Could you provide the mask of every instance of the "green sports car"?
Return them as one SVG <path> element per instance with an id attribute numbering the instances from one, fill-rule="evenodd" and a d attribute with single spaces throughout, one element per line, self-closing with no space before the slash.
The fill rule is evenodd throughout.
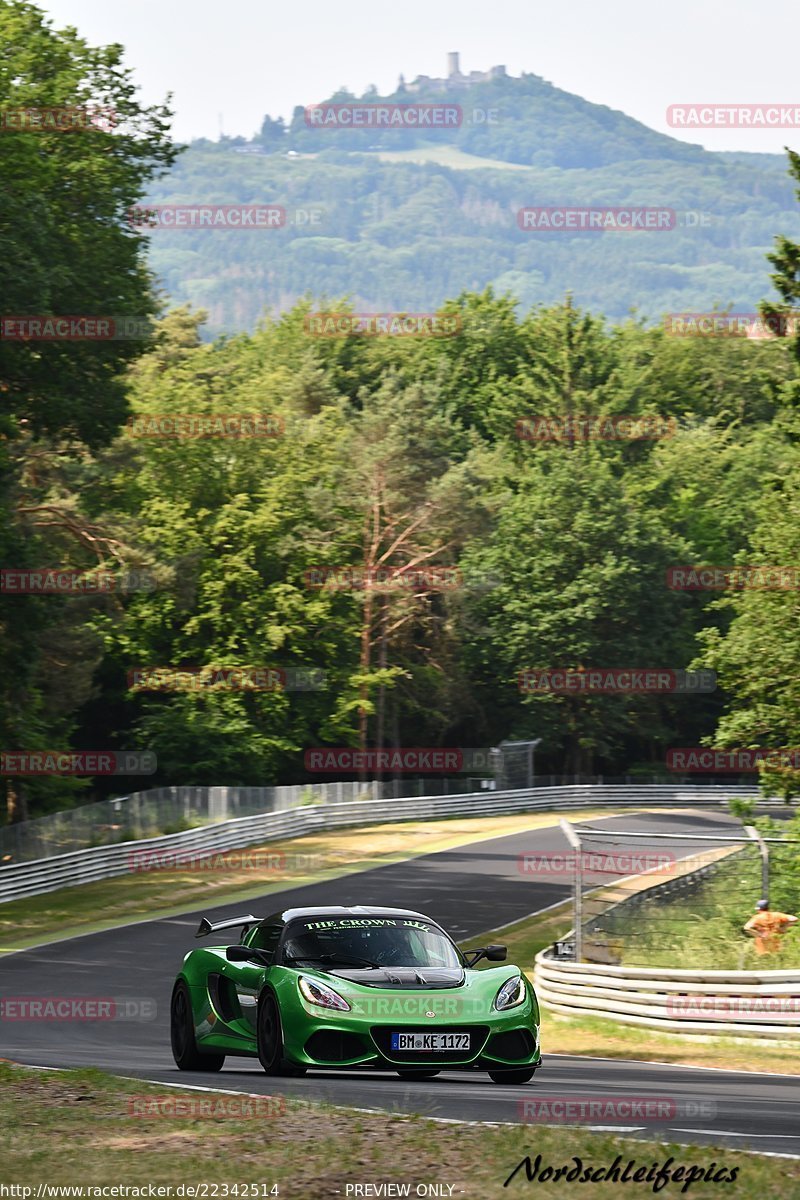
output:
<path id="1" fill-rule="evenodd" d="M 268 1075 L 299 1075 L 310 1069 L 338 1068 L 391 1070 L 408 1079 L 428 1079 L 444 1070 L 485 1070 L 496 1083 L 527 1083 L 540 1065 L 539 1012 L 534 991 L 518 967 L 507 965 L 475 971 L 477 961 L 502 962 L 507 955 L 504 945 L 461 952 L 439 924 L 420 913 L 397 908 L 357 907 L 290 908 L 264 919 L 250 915 L 216 923 L 202 919 L 197 937 L 242 926 L 239 944 L 197 948 L 187 954 L 171 995 L 171 1036 L 174 1059 L 181 1070 L 219 1071 L 227 1055 L 257 1057 Z"/>

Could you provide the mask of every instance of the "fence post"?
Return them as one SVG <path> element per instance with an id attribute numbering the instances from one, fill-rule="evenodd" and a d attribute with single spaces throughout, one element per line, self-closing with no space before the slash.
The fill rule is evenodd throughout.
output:
<path id="1" fill-rule="evenodd" d="M 570 823 L 562 817 L 559 821 L 559 825 L 572 848 L 576 853 L 576 863 L 574 879 L 574 922 L 575 962 L 582 962 L 582 866 L 581 843 L 580 838 Z"/>
<path id="2" fill-rule="evenodd" d="M 761 861 L 762 885 L 762 898 L 768 902 L 769 898 L 770 879 L 769 874 L 769 854 L 768 849 L 762 837 L 754 827 L 750 826 L 743 827 L 749 838 L 757 844 L 760 853 Z"/>

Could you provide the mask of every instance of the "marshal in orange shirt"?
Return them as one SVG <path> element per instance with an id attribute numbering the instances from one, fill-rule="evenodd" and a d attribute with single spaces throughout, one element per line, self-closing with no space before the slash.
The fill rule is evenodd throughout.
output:
<path id="1" fill-rule="evenodd" d="M 780 936 L 786 929 L 797 921 L 798 917 L 767 909 L 756 913 L 744 926 L 744 930 L 753 934 L 755 938 L 755 951 L 761 955 L 778 951 L 780 947 Z"/>

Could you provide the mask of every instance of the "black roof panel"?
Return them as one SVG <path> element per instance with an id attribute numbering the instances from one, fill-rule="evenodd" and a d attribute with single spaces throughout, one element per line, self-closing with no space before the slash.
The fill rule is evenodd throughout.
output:
<path id="1" fill-rule="evenodd" d="M 289 908 L 273 914 L 260 923 L 264 925 L 282 925 L 292 920 L 318 916 L 393 917 L 411 917 L 419 919 L 432 920 L 425 915 L 416 911 L 382 906 L 358 906 L 314 906 Z"/>

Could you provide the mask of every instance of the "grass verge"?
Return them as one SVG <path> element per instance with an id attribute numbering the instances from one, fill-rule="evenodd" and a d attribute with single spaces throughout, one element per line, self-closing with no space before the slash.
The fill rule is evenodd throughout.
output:
<path id="1" fill-rule="evenodd" d="M 544 1004 L 541 1034 L 543 1054 L 563 1054 L 662 1062 L 702 1067 L 719 1067 L 730 1070 L 800 1075 L 800 1056 L 787 1051 L 786 1047 L 751 1044 L 725 1038 L 693 1039 L 685 1036 L 618 1024 L 612 1020 L 586 1016 L 575 1019 L 550 1012 Z M 557 938 L 564 936 L 570 928 L 572 916 L 570 902 L 548 913 L 526 919 L 506 928 L 481 934 L 480 943 L 499 942 L 508 946 L 508 960 L 517 963 L 532 981 L 535 955 Z M 479 939 L 471 938 L 470 944 L 475 945 Z"/>
<path id="2" fill-rule="evenodd" d="M 160 1195 L 315 1198 L 356 1196 L 353 1185 L 393 1184 L 410 1187 L 409 1195 L 425 1195 L 420 1186 L 439 1185 L 438 1196 L 496 1198 L 514 1193 L 559 1198 L 571 1192 L 563 1179 L 527 1182 L 524 1167 L 504 1190 L 503 1183 L 527 1155 L 540 1168 L 576 1167 L 571 1157 L 579 1157 L 582 1168 L 607 1169 L 620 1155 L 619 1171 L 632 1159 L 630 1172 L 656 1164 L 684 1172 L 658 1192 L 665 1198 L 688 1194 L 695 1200 L 725 1197 L 747 1200 L 800 1195 L 800 1161 L 761 1157 L 724 1150 L 638 1141 L 571 1128 L 439 1124 L 426 1118 L 359 1112 L 273 1097 L 260 1103 L 238 1095 L 177 1090 L 107 1076 L 98 1071 L 37 1072 L 0 1062 L 0 1118 L 4 1132 L 2 1181 L 29 1189 L 35 1198 L 38 1184 L 133 1187 L 147 1197 L 149 1184 L 172 1189 Z M 590 1189 L 593 1200 L 611 1200 L 621 1194 L 619 1182 L 596 1180 Z M 701 1180 L 714 1162 L 719 1182 Z M 653 1194 L 653 1184 L 644 1182 L 644 1191 L 632 1187 L 631 1194 Z M 685 1173 L 693 1166 L 697 1171 L 689 1188 L 685 1188 Z M 359 1195 L 403 1195 L 393 1188 Z M 429 1103 L 434 1091 L 420 1088 L 420 1099 Z M 208 1190 L 178 1192 L 180 1185 Z"/>
<path id="3" fill-rule="evenodd" d="M 475 841 L 557 824 L 556 812 L 409 822 L 341 830 L 255 846 L 221 855 L 205 869 L 145 870 L 101 882 L 81 885 L 0 905 L 0 953 L 138 921 L 158 919 L 229 902 L 257 900 L 267 894 L 453 848 Z M 573 820 L 617 815 L 616 810 L 570 812 Z M 234 864 L 225 869 L 225 858 Z"/>
<path id="4" fill-rule="evenodd" d="M 756 952 L 754 940 L 742 933 L 742 926 L 753 914 L 756 901 L 762 893 L 761 866 L 754 852 L 746 862 L 738 857 L 719 863 L 714 874 L 686 895 L 652 899 L 639 905 L 633 922 L 622 910 L 608 913 L 601 932 L 611 941 L 616 941 L 622 960 L 627 966 L 668 967 L 678 963 L 688 968 L 702 969 L 709 961 L 709 947 L 713 947 L 714 969 L 731 970 L 797 969 L 800 965 L 800 924 L 790 928 L 780 939 L 777 949 L 766 958 Z M 783 855 L 773 854 L 771 864 L 771 893 L 773 909 L 793 915 L 798 909 L 798 859 L 783 874 L 780 868 L 785 862 L 788 848 L 781 847 Z"/>

